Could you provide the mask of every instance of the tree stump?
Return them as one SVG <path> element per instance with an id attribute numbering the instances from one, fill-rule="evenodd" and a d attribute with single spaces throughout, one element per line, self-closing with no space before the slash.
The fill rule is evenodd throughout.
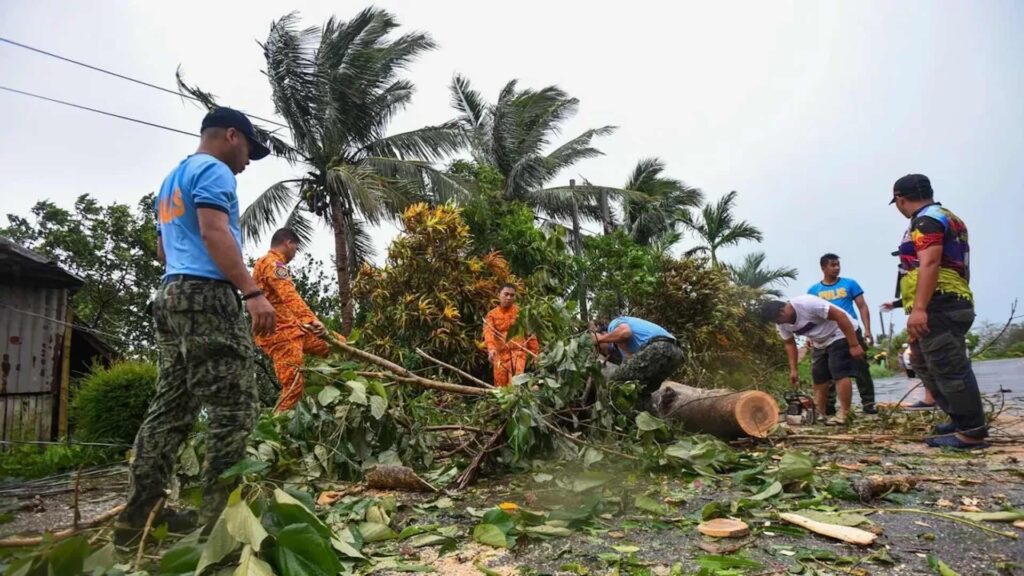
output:
<path id="1" fill-rule="evenodd" d="M 718 389 L 701 389 L 666 380 L 652 396 L 652 402 L 658 416 L 666 420 L 679 421 L 688 432 L 706 433 L 728 440 L 744 437 L 766 437 L 778 423 L 779 413 L 775 399 L 766 393 L 758 391 L 737 391 Z"/>

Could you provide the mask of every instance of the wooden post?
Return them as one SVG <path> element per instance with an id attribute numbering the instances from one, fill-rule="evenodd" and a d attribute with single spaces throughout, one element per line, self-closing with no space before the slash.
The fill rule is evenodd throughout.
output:
<path id="1" fill-rule="evenodd" d="M 58 423 L 57 438 L 67 438 L 68 432 L 68 405 L 70 373 L 71 349 L 74 313 L 70 297 L 66 295 L 67 301 L 67 309 L 62 350 L 60 385 L 58 403 Z"/>
<path id="2" fill-rule="evenodd" d="M 570 192 L 572 199 L 572 214 L 573 246 L 574 252 L 578 259 L 582 256 L 582 245 L 579 218 L 578 202 L 575 193 L 575 180 L 570 178 Z M 580 308 L 581 318 L 584 323 L 589 322 L 589 316 L 586 295 L 587 296 L 585 271 L 581 268 L 580 273 L 578 289 L 578 296 Z"/>

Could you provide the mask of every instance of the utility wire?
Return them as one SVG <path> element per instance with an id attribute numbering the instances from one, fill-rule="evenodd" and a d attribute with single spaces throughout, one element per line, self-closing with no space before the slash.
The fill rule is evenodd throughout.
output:
<path id="1" fill-rule="evenodd" d="M 199 134 L 194 133 L 126 116 L 60 100 L 25 91 L 20 90 L 0 85 L 0 89 L 14 93 L 39 99 L 72 107 L 140 124 L 162 129 L 181 134 L 195 137 L 199 137 Z"/>
<path id="2" fill-rule="evenodd" d="M 21 48 L 99 72 L 147 87 L 202 103 L 202 101 L 194 96 L 147 82 L 79 61 L 56 54 L 2 37 L 0 37 L 0 41 Z M 288 125 L 277 121 L 246 113 L 250 117 L 271 124 L 286 128 L 290 128 Z"/>

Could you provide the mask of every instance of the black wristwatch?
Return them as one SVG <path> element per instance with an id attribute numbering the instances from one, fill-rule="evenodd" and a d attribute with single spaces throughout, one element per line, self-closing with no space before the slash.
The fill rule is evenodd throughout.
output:
<path id="1" fill-rule="evenodd" d="M 263 295 L 263 291 L 259 289 L 255 290 L 242 296 L 242 301 L 247 301 L 253 298 L 258 297 Z"/>

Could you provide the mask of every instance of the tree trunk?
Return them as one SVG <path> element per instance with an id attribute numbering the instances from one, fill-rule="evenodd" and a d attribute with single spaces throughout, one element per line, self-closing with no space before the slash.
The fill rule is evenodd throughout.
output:
<path id="1" fill-rule="evenodd" d="M 336 253 L 335 260 L 339 291 L 339 297 L 342 309 L 342 334 L 348 336 L 352 330 L 353 322 L 353 305 L 351 295 L 351 286 L 350 261 L 348 237 L 349 236 L 348 225 L 340 199 L 333 195 L 330 200 Z"/>
<path id="2" fill-rule="evenodd" d="M 679 420 L 689 432 L 706 433 L 725 439 L 733 439 L 743 437 L 765 437 L 777 425 L 779 415 L 777 402 L 769 394 L 758 391 L 736 391 L 717 389 L 700 389 L 666 380 L 652 398 L 658 416 L 667 420 Z"/>

